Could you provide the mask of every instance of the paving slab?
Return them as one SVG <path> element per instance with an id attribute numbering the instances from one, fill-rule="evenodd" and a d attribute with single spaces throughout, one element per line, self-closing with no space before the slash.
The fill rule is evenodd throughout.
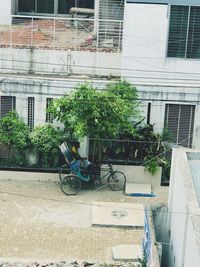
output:
<path id="1" fill-rule="evenodd" d="M 14 172 L 8 180 L 0 180 L 0 263 L 11 259 L 16 262 L 22 262 L 22 259 L 27 262 L 45 262 L 54 263 L 64 261 L 68 263 L 76 261 L 79 262 L 102 263 L 111 263 L 114 261 L 112 257 L 112 248 L 120 244 L 135 244 L 140 245 L 144 235 L 144 229 L 116 227 L 92 227 L 92 202 L 117 202 L 118 209 L 124 203 L 130 203 L 132 208 L 133 202 L 144 205 L 158 205 L 160 203 L 166 205 L 168 200 L 168 187 L 159 187 L 155 189 L 156 198 L 125 196 L 122 191 L 114 192 L 105 187 L 100 191 L 92 190 L 82 190 L 78 195 L 70 197 L 63 194 L 60 189 L 60 183 L 36 181 L 13 181 Z M 15 265 L 5 263 L 5 267 L 12 267 Z"/>
<path id="2" fill-rule="evenodd" d="M 112 248 L 113 261 L 114 260 L 118 260 L 133 261 L 133 262 L 138 261 L 138 258 L 142 259 L 142 250 L 140 245 L 119 245 Z"/>
<path id="3" fill-rule="evenodd" d="M 152 193 L 151 190 L 151 184 L 146 184 L 130 183 L 126 183 L 125 194 L 128 195 L 139 194 L 146 195 L 150 195 Z"/>
<path id="4" fill-rule="evenodd" d="M 110 226 L 131 227 L 143 227 L 144 225 L 144 208 L 142 204 L 130 203 L 124 203 L 102 202 L 93 202 L 92 205 L 92 225 Z"/>

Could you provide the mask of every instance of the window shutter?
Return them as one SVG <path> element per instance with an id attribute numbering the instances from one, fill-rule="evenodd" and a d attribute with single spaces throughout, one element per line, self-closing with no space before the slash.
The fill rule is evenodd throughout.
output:
<path id="1" fill-rule="evenodd" d="M 16 109 L 16 97 L 12 96 L 1 96 L 0 99 L 0 117 L 2 117 L 6 116 L 7 113 Z"/>
<path id="2" fill-rule="evenodd" d="M 185 56 L 186 45 L 187 35 L 188 17 L 189 11 L 189 7 L 187 6 L 178 6 L 174 5 L 176 6 L 171 6 L 170 21 L 169 29 L 168 48 L 168 52 L 167 56 L 170 57 L 175 57 L 184 58 Z"/>
<path id="3" fill-rule="evenodd" d="M 190 10 L 190 19 L 188 35 L 188 40 L 187 53 L 187 57 L 190 58 L 200 58 L 200 7 L 196 7 L 192 6 Z"/>
<path id="4" fill-rule="evenodd" d="M 195 106 L 193 105 L 186 105 L 170 104 L 166 104 L 165 115 L 165 125 L 167 126 L 170 133 L 173 139 L 173 142 L 182 146 L 188 147 L 192 147 L 193 131 L 194 124 Z"/>
<path id="5" fill-rule="evenodd" d="M 46 111 L 46 121 L 48 123 L 53 123 L 53 116 L 51 112 Z M 48 109 L 53 100 L 53 98 L 47 98 L 46 101 L 46 110 Z"/>

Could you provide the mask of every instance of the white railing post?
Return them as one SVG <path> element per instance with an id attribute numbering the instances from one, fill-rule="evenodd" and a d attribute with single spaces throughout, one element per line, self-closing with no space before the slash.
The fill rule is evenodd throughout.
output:
<path id="1" fill-rule="evenodd" d="M 9 37 L 10 47 L 12 48 L 13 45 L 12 40 L 12 22 L 10 25 L 10 32 Z"/>
<path id="2" fill-rule="evenodd" d="M 96 46 L 98 49 L 99 43 L 99 0 L 95 0 L 95 7 L 94 22 L 94 31 L 93 33 L 96 37 Z"/>
<path id="3" fill-rule="evenodd" d="M 122 27 L 121 29 L 122 25 L 121 27 L 122 23 L 120 20 L 119 29 L 119 34 L 118 47 L 118 53 L 121 49 L 120 47 L 121 45 L 121 33 Z"/>
<path id="4" fill-rule="evenodd" d="M 34 25 L 33 20 L 33 16 L 31 19 L 31 47 L 33 44 L 33 29 Z"/>
<path id="5" fill-rule="evenodd" d="M 53 22 L 53 44 L 52 45 L 54 49 L 55 46 L 56 32 L 56 20 L 54 17 Z"/>
<path id="6" fill-rule="evenodd" d="M 78 20 L 74 21 L 75 25 L 75 50 L 77 50 L 77 41 L 78 35 L 77 37 L 78 33 L 78 21 L 76 21 Z"/>

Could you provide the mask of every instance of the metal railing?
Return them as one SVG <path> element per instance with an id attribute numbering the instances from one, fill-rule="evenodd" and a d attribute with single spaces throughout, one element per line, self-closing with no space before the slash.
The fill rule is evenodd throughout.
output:
<path id="1" fill-rule="evenodd" d="M 34 16 L 12 15 L 12 24 L 9 26 L 0 26 L 0 47 L 13 47 L 11 48 L 19 47 L 25 47 L 53 49 L 78 50 L 90 50 L 117 51 L 121 51 L 122 45 L 123 25 L 123 21 L 119 20 L 98 20 L 86 18 L 72 17 L 74 18 L 64 17 L 50 17 Z"/>

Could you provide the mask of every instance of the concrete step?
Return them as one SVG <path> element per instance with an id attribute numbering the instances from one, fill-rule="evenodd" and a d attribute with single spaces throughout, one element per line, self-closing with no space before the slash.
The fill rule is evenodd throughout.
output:
<path id="1" fill-rule="evenodd" d="M 132 203 L 126 203 L 104 202 L 93 202 L 92 205 L 92 225 L 107 226 L 126 227 L 143 228 L 144 224 L 144 207 L 142 204 Z"/>
<path id="2" fill-rule="evenodd" d="M 152 196 L 152 193 L 151 184 L 147 184 L 131 183 L 126 183 L 125 191 L 125 195 L 132 196 Z"/>
<path id="3" fill-rule="evenodd" d="M 140 245 L 119 245 L 112 248 L 112 254 L 113 260 L 118 260 L 129 261 L 138 262 L 138 259 L 142 259 L 143 255 L 143 253 Z"/>

